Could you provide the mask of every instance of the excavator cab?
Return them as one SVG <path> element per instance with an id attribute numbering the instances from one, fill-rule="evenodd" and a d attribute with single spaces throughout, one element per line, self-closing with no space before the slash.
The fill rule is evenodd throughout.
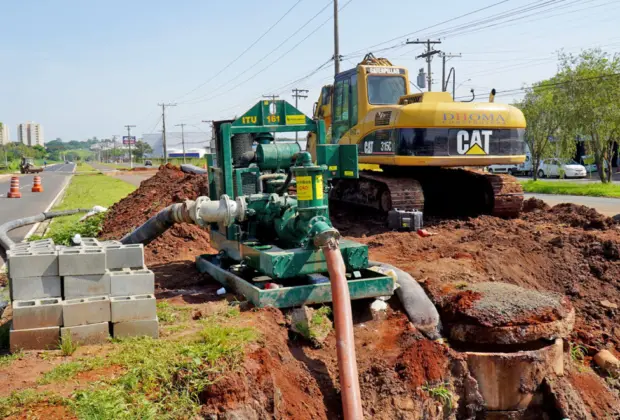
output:
<path id="1" fill-rule="evenodd" d="M 327 143 L 357 144 L 360 176 L 357 180 L 338 180 L 329 194 L 339 200 L 388 212 L 396 209 L 426 211 L 431 214 L 456 216 L 484 214 L 512 217 L 519 213 L 523 196 L 519 183 L 512 177 L 488 176 L 476 169 L 493 164 L 519 164 L 525 160 L 525 144 L 524 140 L 525 120 L 521 111 L 510 105 L 494 103 L 492 96 L 489 102 L 455 102 L 449 92 L 411 93 L 407 68 L 393 65 L 386 59 L 368 54 L 356 67 L 337 74 L 330 93 L 327 86 L 323 88 L 315 109 L 314 117 L 325 119 L 328 134 Z M 309 135 L 307 149 L 315 157 L 316 142 Z"/>
<path id="2" fill-rule="evenodd" d="M 314 103 L 313 114 L 313 118 L 316 120 L 322 119 L 325 123 L 326 133 L 326 141 L 331 144 L 331 121 L 332 111 L 331 103 L 333 92 L 333 85 L 326 85 L 322 87 L 320 95 L 317 102 Z M 311 153 L 313 161 L 316 161 L 316 150 L 315 133 L 308 133 L 307 142 L 307 150 Z"/>

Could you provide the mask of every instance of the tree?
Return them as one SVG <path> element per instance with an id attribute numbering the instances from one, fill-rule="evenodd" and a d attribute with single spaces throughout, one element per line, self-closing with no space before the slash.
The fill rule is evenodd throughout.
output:
<path id="1" fill-rule="evenodd" d="M 135 144 L 132 148 L 132 152 L 133 156 L 137 159 L 141 159 L 145 157 L 143 155 L 153 153 L 153 149 L 152 149 L 151 145 L 143 141 L 139 140 Z"/>
<path id="2" fill-rule="evenodd" d="M 538 176 L 538 170 L 541 160 L 554 154 L 554 148 L 551 139 L 553 138 L 560 139 L 559 133 L 563 120 L 563 108 L 556 106 L 556 92 L 553 88 L 556 82 L 554 78 L 535 84 L 525 92 L 526 94 L 521 103 L 517 105 L 523 112 L 527 122 L 527 126 L 525 136 L 525 140 L 529 148 L 532 161 L 532 167 L 533 179 L 536 180 Z M 561 144 L 564 150 L 565 142 L 555 144 Z"/>
<path id="3" fill-rule="evenodd" d="M 612 163 L 614 143 L 620 138 L 620 54 L 611 56 L 598 49 L 585 50 L 577 56 L 563 53 L 560 56 L 560 69 L 557 76 L 561 83 L 557 90 L 558 106 L 564 109 L 566 130 L 571 132 L 574 138 L 579 135 L 587 137 L 586 147 L 593 156 L 601 181 L 605 183 L 610 182 L 612 177 Z"/>

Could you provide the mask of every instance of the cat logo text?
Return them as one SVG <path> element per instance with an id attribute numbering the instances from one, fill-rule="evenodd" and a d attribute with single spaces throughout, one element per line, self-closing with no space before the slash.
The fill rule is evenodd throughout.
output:
<path id="1" fill-rule="evenodd" d="M 492 134 L 492 130 L 473 130 L 469 131 L 465 130 L 459 130 L 456 137 L 457 141 L 457 153 L 460 155 L 489 155 L 489 148 L 490 138 Z"/>

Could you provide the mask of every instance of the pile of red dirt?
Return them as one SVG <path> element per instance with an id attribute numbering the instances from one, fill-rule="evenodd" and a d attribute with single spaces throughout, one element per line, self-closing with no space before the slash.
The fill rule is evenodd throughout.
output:
<path id="1" fill-rule="evenodd" d="M 171 204 L 194 199 L 202 195 L 209 195 L 206 175 L 187 174 L 171 164 L 167 164 L 160 167 L 158 172 L 152 177 L 142 182 L 139 188 L 109 209 L 100 235 L 101 239 L 120 239 L 125 235 L 141 225 L 158 212 Z M 210 244 L 208 231 L 195 225 L 185 224 L 177 224 L 172 227 L 161 236 L 145 247 L 145 259 L 147 265 L 155 265 L 174 261 L 193 260 L 196 255 L 213 251 Z"/>
<path id="2" fill-rule="evenodd" d="M 536 202 L 527 205 L 531 210 L 516 219 L 508 220 L 485 216 L 464 220 L 437 221 L 426 229 L 438 235 L 424 238 L 413 232 L 392 232 L 378 226 L 375 215 L 355 214 L 355 223 L 344 213 L 334 212 L 333 223 L 345 235 L 369 246 L 371 259 L 391 263 L 410 273 L 428 289 L 439 289 L 443 286 L 459 282 L 472 283 L 499 281 L 541 291 L 545 290 L 568 295 L 576 309 L 575 339 L 589 346 L 600 348 L 609 345 L 620 346 L 620 228 L 617 223 L 589 208 L 570 204 L 562 204 L 549 209 Z"/>

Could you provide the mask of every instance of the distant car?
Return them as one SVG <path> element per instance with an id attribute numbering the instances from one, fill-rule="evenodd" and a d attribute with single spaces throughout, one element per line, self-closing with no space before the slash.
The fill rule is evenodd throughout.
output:
<path id="1" fill-rule="evenodd" d="M 152 166 L 152 161 L 150 160 L 146 160 L 144 163 L 145 166 Z"/>
<path id="2" fill-rule="evenodd" d="M 512 175 L 518 172 L 517 167 L 518 166 L 514 164 L 504 165 L 497 164 L 495 165 L 490 165 L 487 170 L 491 173 L 505 173 L 511 175 Z"/>
<path id="3" fill-rule="evenodd" d="M 550 159 L 543 159 L 541 162 L 537 173 L 539 178 L 551 177 L 568 178 L 585 178 L 587 173 L 585 167 L 570 159 L 561 159 L 554 158 Z"/>
<path id="4" fill-rule="evenodd" d="M 69 164 L 70 163 L 67 159 L 65 162 L 65 164 Z"/>

